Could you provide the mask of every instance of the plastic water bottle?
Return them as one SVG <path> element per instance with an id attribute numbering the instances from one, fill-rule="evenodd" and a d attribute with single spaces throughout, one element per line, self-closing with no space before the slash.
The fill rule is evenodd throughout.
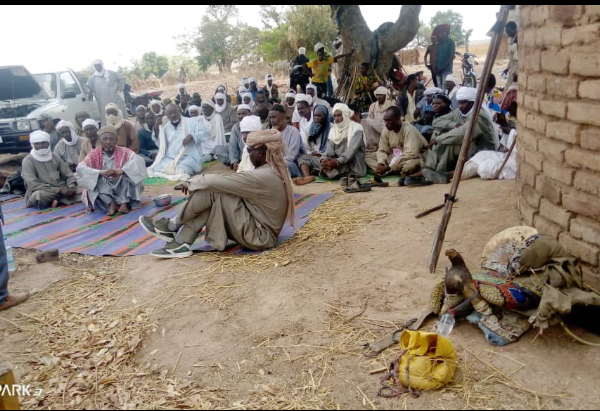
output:
<path id="1" fill-rule="evenodd" d="M 4 243 L 6 251 L 8 270 L 10 272 L 16 271 L 17 269 L 16 263 L 12 247 L 8 242 L 6 236 L 4 236 Z"/>
<path id="2" fill-rule="evenodd" d="M 437 333 L 441 336 L 447 338 L 450 334 L 455 324 L 455 320 L 454 316 L 450 313 L 445 313 L 442 317 L 437 327 Z"/>

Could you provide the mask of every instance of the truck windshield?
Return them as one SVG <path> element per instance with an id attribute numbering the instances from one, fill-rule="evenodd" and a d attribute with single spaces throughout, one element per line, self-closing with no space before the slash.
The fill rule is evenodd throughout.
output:
<path id="1" fill-rule="evenodd" d="M 45 91 L 48 94 L 49 98 L 56 98 L 57 94 L 57 86 L 56 75 L 53 73 L 45 73 L 41 74 L 34 74 L 33 76 L 35 79 Z"/>

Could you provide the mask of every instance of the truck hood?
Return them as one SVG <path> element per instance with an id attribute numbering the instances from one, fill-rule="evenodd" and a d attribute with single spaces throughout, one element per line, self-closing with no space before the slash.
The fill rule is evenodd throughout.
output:
<path id="1" fill-rule="evenodd" d="M 48 96 L 42 88 L 24 66 L 4 66 L 0 68 L 0 119 L 25 117 L 31 112 L 48 103 Z"/>

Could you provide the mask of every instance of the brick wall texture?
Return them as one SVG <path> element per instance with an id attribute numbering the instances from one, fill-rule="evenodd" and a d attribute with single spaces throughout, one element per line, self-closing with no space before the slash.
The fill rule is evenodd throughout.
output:
<path id="1" fill-rule="evenodd" d="M 582 261 L 586 277 L 595 282 L 600 279 L 600 24 L 600 5 L 521 5 L 520 10 L 519 39 L 519 74 L 518 151 L 519 171 L 517 179 L 518 205 L 523 222 L 537 228 L 541 233 L 553 236 L 570 252 Z"/>

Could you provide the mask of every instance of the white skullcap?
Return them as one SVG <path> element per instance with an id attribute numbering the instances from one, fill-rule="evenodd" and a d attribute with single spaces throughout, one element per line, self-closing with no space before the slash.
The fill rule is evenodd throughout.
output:
<path id="1" fill-rule="evenodd" d="M 272 74 L 267 74 L 265 77 L 265 81 L 266 81 L 270 80 L 268 79 L 273 80 L 273 78 Z"/>
<path id="2" fill-rule="evenodd" d="M 253 98 L 253 97 L 251 93 L 247 92 L 242 95 L 242 100 L 247 97 L 249 97 L 252 102 Z"/>
<path id="3" fill-rule="evenodd" d="M 318 42 L 314 47 L 314 51 L 317 52 L 321 49 L 325 47 L 324 46 L 321 42 Z"/>
<path id="4" fill-rule="evenodd" d="M 200 108 L 199 107 L 195 105 L 191 105 L 188 109 L 188 112 L 195 111 L 199 112 L 200 110 Z"/>
<path id="5" fill-rule="evenodd" d="M 291 92 L 287 92 L 285 96 L 286 100 L 288 98 L 292 98 L 296 99 L 296 93 Z"/>
<path id="6" fill-rule="evenodd" d="M 262 123 L 260 119 L 260 117 L 253 115 L 249 116 L 246 116 L 240 123 L 240 131 L 243 132 L 250 132 L 260 130 L 262 130 Z"/>
<path id="7" fill-rule="evenodd" d="M 243 109 L 246 110 L 251 111 L 251 109 L 249 105 L 245 104 L 239 104 L 236 109 L 238 111 Z"/>
<path id="8" fill-rule="evenodd" d="M 92 125 L 98 129 L 98 125 L 96 121 L 96 120 L 90 118 L 85 120 L 84 120 L 82 124 L 82 127 L 85 129 L 86 126 Z"/>
<path id="9" fill-rule="evenodd" d="M 179 85 L 178 83 L 177 89 L 179 90 L 183 88 L 184 89 L 186 88 L 185 84 L 181 83 Z"/>
<path id="10" fill-rule="evenodd" d="M 309 106 L 312 105 L 312 97 L 308 95 L 304 94 L 297 94 L 296 97 L 296 102 L 304 101 L 308 103 Z"/>
<path id="11" fill-rule="evenodd" d="M 221 99 L 226 100 L 226 98 L 225 94 L 221 93 L 216 93 L 214 97 L 216 99 L 214 100 Z"/>
<path id="12" fill-rule="evenodd" d="M 209 106 L 213 108 L 213 109 L 215 108 L 215 104 L 210 100 L 207 99 L 202 101 L 202 106 L 208 105 Z"/>
<path id="13" fill-rule="evenodd" d="M 460 85 L 460 81 L 454 76 L 451 74 L 450 74 L 446 76 L 445 81 L 449 81 L 455 84 L 455 86 L 458 85 Z"/>
<path id="14" fill-rule="evenodd" d="M 39 143 L 44 142 L 50 142 L 50 138 L 51 139 L 49 134 L 41 130 L 37 130 L 33 132 L 30 135 L 29 139 L 31 144 Z"/>
<path id="15" fill-rule="evenodd" d="M 148 109 L 143 105 L 139 105 L 136 107 L 136 111 L 140 109 L 141 108 L 146 109 L 144 110 Z"/>
<path id="16" fill-rule="evenodd" d="M 443 90 L 437 87 L 431 87 L 433 88 L 426 89 L 424 93 L 425 96 L 428 96 L 440 93 L 443 93 Z"/>
<path id="17" fill-rule="evenodd" d="M 470 101 L 474 102 L 476 99 L 477 93 L 477 89 L 472 87 L 462 87 L 457 91 L 456 96 L 458 101 Z"/>
<path id="18" fill-rule="evenodd" d="M 316 95 L 317 91 L 318 91 L 317 86 L 311 83 L 306 86 L 306 89 L 310 89 L 309 88 L 314 90 Z"/>
<path id="19" fill-rule="evenodd" d="M 248 82 L 249 84 L 253 82 L 256 83 L 257 81 L 255 77 L 250 77 L 249 79 L 248 77 Z"/>
<path id="20" fill-rule="evenodd" d="M 102 64 L 103 66 L 103 61 L 99 59 L 97 59 L 92 62 L 92 66 L 96 65 L 97 64 Z"/>
<path id="21" fill-rule="evenodd" d="M 306 49 L 305 47 L 301 47 L 298 49 L 298 53 L 301 55 L 304 55 L 306 53 Z"/>
<path id="22" fill-rule="evenodd" d="M 247 91 L 246 87 L 244 86 L 240 86 L 238 89 L 238 93 L 241 94 L 246 93 Z"/>
<path id="23" fill-rule="evenodd" d="M 386 87 L 380 86 L 374 92 L 375 95 L 387 95 L 388 90 L 387 89 Z"/>

